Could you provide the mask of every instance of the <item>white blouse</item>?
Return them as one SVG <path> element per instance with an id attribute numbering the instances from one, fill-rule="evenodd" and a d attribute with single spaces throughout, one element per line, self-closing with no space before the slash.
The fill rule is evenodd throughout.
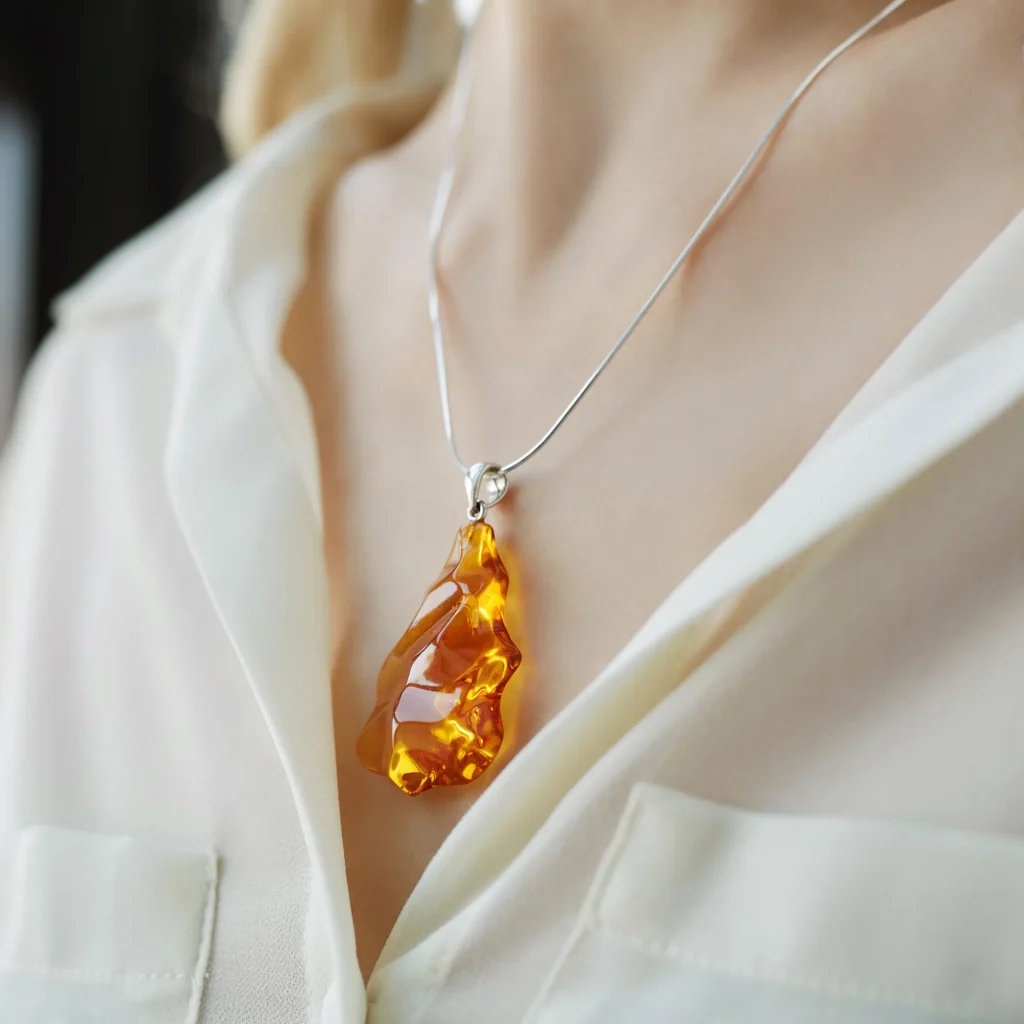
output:
<path id="1" fill-rule="evenodd" d="M 0 484 L 0 1023 L 421 1024 L 758 1022 L 762 1024 L 904 1024 L 1024 1021 L 1024 214 L 1009 226 L 907 337 L 773 496 L 676 588 L 615 659 L 495 777 L 423 874 L 365 990 L 355 956 L 339 818 L 330 705 L 327 598 L 314 433 L 305 394 L 277 349 L 284 315 L 304 275 L 304 231 L 315 195 L 352 156 L 338 150 L 346 104 L 336 99 L 302 112 L 203 194 L 106 262 L 60 302 L 58 327 L 31 372 Z"/>

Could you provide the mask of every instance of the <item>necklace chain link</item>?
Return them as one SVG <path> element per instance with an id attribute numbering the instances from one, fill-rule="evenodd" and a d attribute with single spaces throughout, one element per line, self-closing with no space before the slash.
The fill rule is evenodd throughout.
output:
<path id="1" fill-rule="evenodd" d="M 865 24 L 829 53 L 801 82 L 654 289 L 604 357 L 554 422 L 538 441 L 518 457 L 503 465 L 488 463 L 466 464 L 459 455 L 454 435 L 445 352 L 443 317 L 439 298 L 437 258 L 439 241 L 455 180 L 461 138 L 466 119 L 474 68 L 473 30 L 467 30 L 455 76 L 451 106 L 449 158 L 438 183 L 429 229 L 429 282 L 428 305 L 432 330 L 444 427 L 450 452 L 455 463 L 465 475 L 470 519 L 479 520 L 507 491 L 507 475 L 525 463 L 544 447 L 594 384 L 613 358 L 625 344 L 694 250 L 713 226 L 788 119 L 798 102 L 828 66 L 904 4 L 907 0 L 893 0 Z M 483 492 L 484 485 L 490 485 L 489 493 Z"/>

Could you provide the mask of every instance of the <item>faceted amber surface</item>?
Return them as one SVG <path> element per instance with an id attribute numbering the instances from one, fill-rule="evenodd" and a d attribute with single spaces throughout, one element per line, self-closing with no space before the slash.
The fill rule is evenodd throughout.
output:
<path id="1" fill-rule="evenodd" d="M 498 753 L 504 732 L 499 707 L 502 690 L 520 663 L 522 655 L 509 636 L 502 617 L 507 593 L 508 574 L 498 555 L 492 528 L 484 522 L 472 522 L 461 529 L 441 574 L 426 595 L 409 628 L 383 664 L 377 683 L 377 704 L 357 740 L 357 754 L 364 767 L 387 776 L 406 793 L 415 796 L 434 786 L 465 784 L 479 777 Z"/>

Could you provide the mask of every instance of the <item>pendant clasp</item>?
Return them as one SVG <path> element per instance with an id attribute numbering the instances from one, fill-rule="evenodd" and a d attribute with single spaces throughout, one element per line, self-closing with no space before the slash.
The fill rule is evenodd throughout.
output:
<path id="1" fill-rule="evenodd" d="M 476 463 L 467 472 L 465 482 L 468 504 L 467 516 L 471 521 L 478 522 L 483 520 L 488 509 L 502 499 L 508 491 L 508 476 L 497 464 Z"/>

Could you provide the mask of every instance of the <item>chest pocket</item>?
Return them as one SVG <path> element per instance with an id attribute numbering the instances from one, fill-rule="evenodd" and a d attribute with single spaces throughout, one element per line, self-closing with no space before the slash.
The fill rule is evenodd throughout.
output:
<path id="1" fill-rule="evenodd" d="M 193 1024 L 197 1020 L 213 925 L 216 887 L 216 858 L 210 853 L 191 853 L 128 837 L 104 836 L 62 828 L 28 827 L 14 834 L 0 849 L 0 1024 Z"/>
<path id="2" fill-rule="evenodd" d="M 528 1017 L 532 1024 L 610 1024 L 633 1020 L 653 1024 L 741 1024 L 931 1024 L 935 1022 L 1019 1022 L 1024 1020 L 1024 843 L 992 837 L 871 822 L 758 814 L 700 802 L 673 790 L 646 784 L 637 786 L 570 938 Z"/>

